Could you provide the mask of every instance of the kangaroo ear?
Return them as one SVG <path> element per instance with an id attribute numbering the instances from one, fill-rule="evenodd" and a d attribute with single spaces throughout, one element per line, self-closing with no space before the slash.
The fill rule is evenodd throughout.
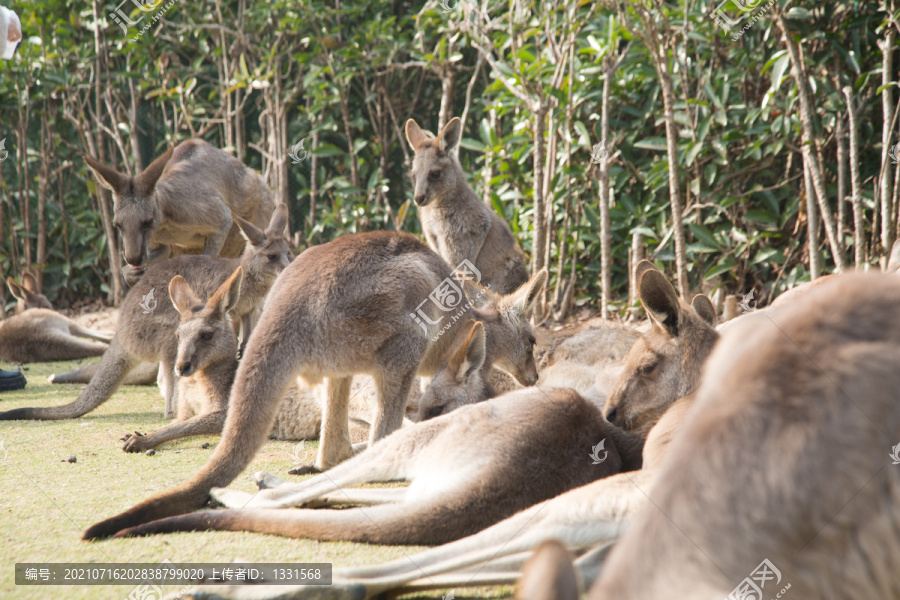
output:
<path id="1" fill-rule="evenodd" d="M 565 547 L 557 540 L 546 540 L 539 545 L 532 556 L 523 564 L 522 575 L 519 580 L 515 598 L 519 600 L 577 600 L 580 596 L 580 586 L 571 555 Z"/>
<path id="2" fill-rule="evenodd" d="M 461 139 L 461 122 L 458 117 L 454 117 L 447 124 L 442 131 L 439 137 L 439 142 L 441 150 L 448 154 L 455 151 Z"/>
<path id="3" fill-rule="evenodd" d="M 409 119 L 406 124 L 406 134 L 407 140 L 412 149 L 415 151 L 422 142 L 428 139 L 428 137 L 413 119 Z"/>
<path id="4" fill-rule="evenodd" d="M 886 268 L 885 273 L 894 273 L 900 271 L 900 239 L 894 242 L 888 263 Z"/>
<path id="5" fill-rule="evenodd" d="M 272 215 L 270 222 L 265 232 L 265 236 L 269 239 L 286 237 L 285 231 L 288 223 L 288 209 L 285 203 L 279 203 Z"/>
<path id="6" fill-rule="evenodd" d="M 6 281 L 9 289 L 14 297 L 18 300 L 25 302 L 27 302 L 27 294 L 28 292 L 25 288 L 15 281 L 13 277 L 9 276 Z"/>
<path id="7" fill-rule="evenodd" d="M 239 266 L 232 274 L 216 291 L 207 302 L 207 306 L 214 307 L 220 314 L 225 315 L 237 305 L 240 295 L 240 287 L 242 279 L 242 267 Z"/>
<path id="8" fill-rule="evenodd" d="M 174 148 L 171 148 L 156 159 L 139 175 L 135 179 L 135 186 L 137 194 L 146 195 L 150 195 L 154 190 L 157 183 L 173 153 Z"/>
<path id="9" fill-rule="evenodd" d="M 266 234 L 254 225 L 232 212 L 231 215 L 233 220 L 238 226 L 247 242 L 254 246 L 258 246 L 262 245 L 267 241 Z M 273 213 L 273 219 L 276 217 Z"/>
<path id="10" fill-rule="evenodd" d="M 37 293 L 39 291 L 38 288 L 36 278 L 29 272 L 24 272 L 22 278 L 22 284 L 28 291 Z"/>
<path id="11" fill-rule="evenodd" d="M 650 270 L 660 271 L 650 260 L 643 259 L 636 265 L 635 270 L 635 281 L 640 282 L 641 279 L 644 273 Z"/>
<path id="12" fill-rule="evenodd" d="M 642 275 L 639 284 L 639 296 L 646 311 L 654 323 L 674 336 L 678 336 L 681 308 L 678 297 L 672 285 L 659 270 L 647 270 Z"/>
<path id="13" fill-rule="evenodd" d="M 548 270 L 542 269 L 527 282 L 514 292 L 505 298 L 508 300 L 505 303 L 514 314 L 520 315 L 531 310 L 539 297 L 548 277 Z"/>
<path id="14" fill-rule="evenodd" d="M 449 359 L 449 367 L 454 374 L 457 381 L 462 382 L 466 380 L 483 366 L 486 356 L 486 343 L 483 323 L 470 319 L 467 323 L 469 332 L 466 338 Z"/>
<path id="15" fill-rule="evenodd" d="M 85 156 L 84 159 L 96 176 L 101 185 L 112 191 L 117 195 L 121 195 L 127 192 L 132 180 L 130 176 L 119 172 L 96 161 L 89 156 Z"/>
<path id="16" fill-rule="evenodd" d="M 176 275 L 170 282 L 168 289 L 170 298 L 174 306 L 183 318 L 189 317 L 193 312 L 193 307 L 203 304 L 201 300 L 197 298 L 187 281 L 180 275 Z"/>
<path id="17" fill-rule="evenodd" d="M 698 294 L 692 300 L 691 305 L 695 312 L 706 322 L 713 327 L 716 327 L 717 321 L 716 311 L 710 299 L 706 295 Z"/>

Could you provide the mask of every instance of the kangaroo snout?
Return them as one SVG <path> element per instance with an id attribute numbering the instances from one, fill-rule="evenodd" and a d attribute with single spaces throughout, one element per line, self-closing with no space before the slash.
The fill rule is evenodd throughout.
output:
<path id="1" fill-rule="evenodd" d="M 424 194 L 420 195 L 416 195 L 415 200 L 416 204 L 419 206 L 425 206 L 427 203 L 427 196 Z"/>
<path id="2" fill-rule="evenodd" d="M 606 420 L 610 423 L 616 425 L 617 411 L 617 407 L 611 407 L 606 413 Z"/>

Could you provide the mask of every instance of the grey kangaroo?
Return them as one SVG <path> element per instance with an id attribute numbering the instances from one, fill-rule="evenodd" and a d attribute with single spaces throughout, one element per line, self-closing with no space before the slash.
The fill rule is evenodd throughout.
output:
<path id="1" fill-rule="evenodd" d="M 416 202 L 423 231 L 430 246 L 454 268 L 467 259 L 481 272 L 481 282 L 500 294 L 509 294 L 528 280 L 527 257 L 518 245 L 507 223 L 489 207 L 480 201 L 470 186 L 455 154 L 462 134 L 460 118 L 453 118 L 437 137 L 420 129 L 413 119 L 406 122 L 406 138 L 415 152 L 412 170 Z"/>
<path id="2" fill-rule="evenodd" d="M 0 357 L 5 361 L 23 363 L 78 359 L 102 355 L 108 349 L 108 343 L 113 337 L 112 332 L 88 329 L 69 318 L 55 311 L 47 298 L 38 292 L 29 276 L 25 276 L 21 286 L 11 277 L 7 279 L 7 285 L 18 302 L 15 315 L 0 321 Z"/>
<path id="3" fill-rule="evenodd" d="M 275 207 L 272 193 L 260 175 L 232 156 L 201 139 L 189 139 L 167 151 L 136 176 L 121 173 L 86 156 L 85 160 L 94 172 L 102 185 L 112 190 L 114 197 L 114 223 L 122 236 L 127 281 L 132 284 L 147 266 L 168 257 L 183 254 L 200 254 L 230 258 L 239 257 L 244 249 L 244 241 L 232 218 L 232 212 L 259 228 L 265 228 Z"/>
<path id="4" fill-rule="evenodd" d="M 370 433 L 370 445 L 401 427 L 407 397 L 416 374 L 431 376 L 451 351 L 469 318 L 483 322 L 488 357 L 526 386 L 538 379 L 533 354 L 534 333 L 525 318 L 548 276 L 544 270 L 492 309 L 478 309 L 465 302 L 461 289 L 451 292 L 452 270 L 444 260 L 413 236 L 392 232 L 373 232 L 342 236 L 329 243 L 309 248 L 284 271 L 274 286 L 236 374 L 221 443 L 210 460 L 194 477 L 175 489 L 160 494 L 86 530 L 85 539 L 107 537 L 127 527 L 195 510 L 205 504 L 211 487 L 228 485 L 247 465 L 268 436 L 280 403 L 292 380 L 299 375 L 312 384 L 326 378 L 328 390 L 317 467 L 325 469 L 353 455 L 347 432 L 350 382 L 354 373 L 372 373 L 378 390 L 378 406 Z"/>
<path id="5" fill-rule="evenodd" d="M 125 452 L 142 452 L 168 441 L 196 435 L 221 433 L 226 418 L 229 395 L 238 363 L 237 355 L 238 338 L 229 313 L 238 305 L 243 268 L 239 267 L 208 300 L 203 301 L 197 297 L 186 280 L 178 274 L 169 284 L 169 295 L 181 318 L 177 336 L 178 342 L 175 371 L 178 376 L 178 412 L 175 422 L 148 434 L 128 434 L 123 439 Z M 321 425 L 321 406 L 313 390 L 298 384 L 290 389 L 276 419 L 271 438 L 289 440 L 317 439 Z M 361 406 L 354 404 L 351 411 L 356 418 L 351 418 L 351 439 L 364 438 L 368 432 L 368 424 L 358 418 Z M 365 394 L 359 399 L 365 408 Z"/>
<path id="6" fill-rule="evenodd" d="M 293 257 L 285 233 L 287 211 L 283 204 L 274 213 L 268 229 L 264 232 L 237 216 L 237 222 L 250 241 L 241 259 L 229 259 L 204 256 L 179 256 L 153 265 L 129 292 L 122 304 L 118 331 L 103 356 L 97 373 L 76 401 L 59 407 L 22 408 L 0 413 L 0 420 L 31 419 L 59 420 L 78 417 L 89 412 L 107 400 L 122 382 L 124 377 L 142 361 L 161 363 L 161 385 L 166 404 L 167 418 L 175 417 L 176 395 L 175 362 L 177 347 L 175 333 L 181 318 L 166 293 L 170 281 L 177 274 L 182 275 L 197 293 L 206 296 L 211 296 L 239 265 L 244 271 L 239 302 L 231 312 L 235 319 L 241 319 L 252 312 L 263 299 L 277 277 L 290 263 Z"/>

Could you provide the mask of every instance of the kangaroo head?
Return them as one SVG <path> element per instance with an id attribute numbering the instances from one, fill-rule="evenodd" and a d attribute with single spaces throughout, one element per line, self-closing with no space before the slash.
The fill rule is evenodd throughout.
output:
<path id="1" fill-rule="evenodd" d="M 36 281 L 32 275 L 26 272 L 22 277 L 22 284 L 17 283 L 12 277 L 7 277 L 7 284 L 12 294 L 18 301 L 14 312 L 18 314 L 32 308 L 40 308 L 53 309 L 54 307 L 46 297 L 38 291 Z"/>
<path id="2" fill-rule="evenodd" d="M 188 377 L 212 365 L 228 360 L 236 360 L 237 348 L 237 336 L 228 313 L 238 302 L 243 269 L 239 266 L 205 303 L 197 298 L 187 281 L 180 275 L 176 275 L 169 284 L 169 295 L 174 306 L 181 316 L 181 322 L 176 332 L 178 343 L 175 367 L 176 374 L 183 377 Z"/>
<path id="3" fill-rule="evenodd" d="M 530 386 L 537 382 L 538 376 L 533 351 L 535 343 L 535 337 L 529 318 L 531 311 L 538 299 L 548 276 L 547 269 L 543 269 L 514 292 L 503 297 L 491 294 L 487 302 L 473 301 L 477 318 L 484 323 L 486 336 L 486 348 L 490 366 L 496 366 L 512 375 L 521 385 Z"/>
<path id="4" fill-rule="evenodd" d="M 274 280 L 290 264 L 294 257 L 286 232 L 288 217 L 287 205 L 280 203 L 276 208 L 265 231 L 260 230 L 251 223 L 232 213 L 232 218 L 239 227 L 247 243 L 241 259 L 241 264 L 246 271 L 248 278 L 255 280 L 261 279 Z"/>
<path id="5" fill-rule="evenodd" d="M 414 198 L 417 205 L 425 206 L 434 200 L 454 191 L 458 186 L 465 183 L 465 177 L 455 153 L 461 137 L 461 123 L 459 118 L 453 118 L 444 128 L 437 137 L 419 127 L 414 120 L 408 119 L 406 126 L 406 134 L 408 142 L 415 152 L 411 174 L 414 190 Z"/>
<path id="6" fill-rule="evenodd" d="M 465 405 L 483 401 L 493 395 L 483 378 L 482 371 L 486 356 L 485 330 L 483 324 L 471 319 L 464 330 L 467 333 L 448 359 L 441 364 L 419 402 L 417 421 L 423 421 L 449 412 Z"/>
<path id="7" fill-rule="evenodd" d="M 690 306 L 682 302 L 665 276 L 648 261 L 642 261 L 637 268 L 640 299 L 651 321 L 651 330 L 640 337 L 626 356 L 624 369 L 617 379 L 607 400 L 604 411 L 608 421 L 628 431 L 646 431 L 675 400 L 690 393 L 699 382 L 702 367 L 718 338 L 715 328 L 716 315 L 710 299 L 703 295 L 695 296 Z"/>
<path id="8" fill-rule="evenodd" d="M 149 243 L 158 229 L 162 220 L 162 210 L 156 198 L 156 185 L 172 155 L 173 149 L 169 149 L 166 153 L 157 158 L 146 170 L 134 177 L 117 171 L 85 156 L 85 160 L 95 174 L 102 185 L 113 192 L 114 206 L 114 225 L 121 235 L 125 262 L 134 267 L 141 267 L 148 256 Z"/>

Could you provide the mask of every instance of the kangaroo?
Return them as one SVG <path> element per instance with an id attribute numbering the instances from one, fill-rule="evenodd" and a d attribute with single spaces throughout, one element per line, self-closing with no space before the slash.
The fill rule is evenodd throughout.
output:
<path id="1" fill-rule="evenodd" d="M 141 173 L 133 177 L 106 166 L 87 156 L 85 160 L 102 184 L 114 193 L 114 225 L 122 233 L 126 280 L 132 284 L 146 267 L 160 260 L 179 254 L 200 254 L 230 258 L 240 257 L 244 249 L 244 240 L 232 217 L 232 212 L 261 229 L 268 223 L 275 208 L 272 193 L 260 175 L 232 156 L 201 139 L 189 139 L 169 150 L 155 160 Z"/>
<path id="2" fill-rule="evenodd" d="M 436 137 L 422 130 L 412 118 L 406 122 L 406 137 L 415 154 L 411 175 L 415 189 L 414 194 L 423 231 L 430 246 L 453 267 L 468 259 L 481 274 L 481 281 L 497 293 L 509 294 L 528 280 L 527 257 L 518 245 L 509 227 L 503 219 L 479 199 L 468 183 L 456 155 L 462 132 L 460 118 L 453 118 Z"/>
<path id="3" fill-rule="evenodd" d="M 182 319 L 178 331 L 178 345 L 174 371 L 178 374 L 178 414 L 175 422 L 147 435 L 137 434 L 125 436 L 123 449 L 127 452 L 142 452 L 168 441 L 196 435 L 221 433 L 226 416 L 228 399 L 238 362 L 237 357 L 238 339 L 229 314 L 238 304 L 243 269 L 239 267 L 205 303 L 197 298 L 187 281 L 180 275 L 175 276 L 169 284 L 169 294 L 172 302 Z M 271 438 L 294 441 L 317 438 L 321 427 L 321 407 L 311 389 L 298 386 L 291 388 L 276 418 Z M 351 439 L 358 439 L 368 434 L 368 424 L 359 418 L 357 406 L 353 406 L 354 417 L 351 421 Z"/>
<path id="4" fill-rule="evenodd" d="M 601 410 L 571 390 L 542 391 L 531 387 L 395 431 L 363 452 L 323 474 L 297 484 L 282 484 L 252 496 L 235 490 L 215 489 L 212 496 L 227 506 L 240 509 L 194 513 L 165 519 L 123 531 L 121 535 L 200 529 L 246 530 L 317 539 L 363 541 L 368 543 L 429 545 L 449 542 L 481 530 L 528 507 L 567 490 L 619 472 L 639 468 L 642 439 L 627 435 L 604 421 Z M 325 510 L 315 509 L 271 510 L 307 504 L 345 504 L 349 501 L 374 505 L 364 510 Z M 409 480 L 409 488 L 353 490 L 346 487 L 370 481 Z M 590 449 L 602 440 L 606 441 L 601 461 L 592 460 Z"/>
<path id="5" fill-rule="evenodd" d="M 18 300 L 16 314 L 0 322 L 0 355 L 5 361 L 23 363 L 78 359 L 103 355 L 113 335 L 111 331 L 93 330 L 83 327 L 73 320 L 55 311 L 47 298 L 36 291 L 33 280 L 29 282 L 29 276 L 25 276 L 22 286 L 9 276 L 7 283 L 11 292 Z"/>
<path id="6" fill-rule="evenodd" d="M 229 484 L 246 466 L 269 434 L 280 401 L 294 377 L 299 375 L 312 384 L 326 378 L 328 393 L 316 466 L 323 471 L 353 455 L 347 433 L 349 384 L 354 373 L 372 373 L 378 390 L 378 405 L 369 436 L 370 445 L 400 427 L 409 390 L 416 375 L 431 376 L 452 350 L 464 324 L 470 318 L 484 323 L 486 355 L 522 383 L 530 386 L 538 379 L 532 351 L 534 334 L 524 315 L 534 304 L 548 276 L 544 270 L 493 308 L 478 309 L 465 302 L 461 289 L 452 285 L 452 268 L 419 240 L 407 234 L 381 231 L 342 236 L 326 244 L 307 249 L 284 272 L 274 286 L 236 374 L 221 444 L 203 469 L 181 486 L 152 498 L 115 517 L 90 527 L 84 538 L 107 537 L 126 527 L 197 509 L 206 502 L 210 488 Z"/>
<path id="7" fill-rule="evenodd" d="M 49 299 L 38 290 L 36 279 L 30 273 L 25 272 L 22 277 L 22 283 L 20 284 L 11 277 L 7 277 L 7 284 L 13 296 L 18 300 L 13 314 L 19 314 L 28 309 L 35 308 L 41 308 L 54 310 L 54 306 L 50 303 Z"/>
<path id="8" fill-rule="evenodd" d="M 778 312 L 751 316 L 732 327 L 711 358 L 694 406 L 663 463 L 658 482 L 649 495 L 656 507 L 648 504 L 608 558 L 600 579 L 590 594 L 591 599 L 676 597 L 694 600 L 733 597 L 762 588 L 758 596 L 774 597 L 789 584 L 791 598 L 892 598 L 900 596 L 900 547 L 896 535 L 900 522 L 895 500 L 900 492 L 900 471 L 889 460 L 900 417 L 896 394 L 900 386 L 900 326 L 893 314 L 900 299 L 900 281 L 880 274 L 846 274 L 820 285 Z M 764 565 L 769 577 L 757 577 Z"/>
<path id="9" fill-rule="evenodd" d="M 636 279 L 639 283 L 639 297 L 652 324 L 650 331 L 640 336 L 626 356 L 624 369 L 610 392 L 606 402 L 605 413 L 606 419 L 628 431 L 646 434 L 673 401 L 688 394 L 699 381 L 702 367 L 719 337 L 715 328 L 716 312 L 710 300 L 704 295 L 696 295 L 689 306 L 680 300 L 672 285 L 651 262 L 644 260 L 636 266 Z"/>
<path id="10" fill-rule="evenodd" d="M 268 229 L 264 232 L 237 216 L 237 222 L 249 240 L 241 260 L 200 256 L 178 256 L 153 265 L 127 295 L 120 310 L 119 328 L 102 358 L 97 373 L 76 401 L 59 407 L 22 408 L 0 413 L 0 420 L 31 419 L 53 420 L 75 418 L 87 413 L 106 401 L 119 386 L 126 375 L 142 361 L 160 363 L 161 387 L 165 400 L 167 418 L 175 417 L 176 391 L 174 370 L 177 346 L 175 334 L 180 317 L 165 292 L 174 275 L 181 274 L 198 294 L 211 296 L 239 265 L 243 267 L 240 300 L 231 313 L 238 320 L 250 314 L 263 299 L 277 276 L 289 265 L 293 256 L 284 233 L 287 222 L 287 208 L 282 203 L 273 214 Z"/>
<path id="11" fill-rule="evenodd" d="M 100 363 L 88 363 L 77 369 L 48 376 L 48 382 L 56 384 L 89 384 L 93 376 L 99 371 Z M 122 382 L 123 385 L 155 385 L 158 380 L 159 363 L 152 363 L 142 362 L 126 375 Z"/>

